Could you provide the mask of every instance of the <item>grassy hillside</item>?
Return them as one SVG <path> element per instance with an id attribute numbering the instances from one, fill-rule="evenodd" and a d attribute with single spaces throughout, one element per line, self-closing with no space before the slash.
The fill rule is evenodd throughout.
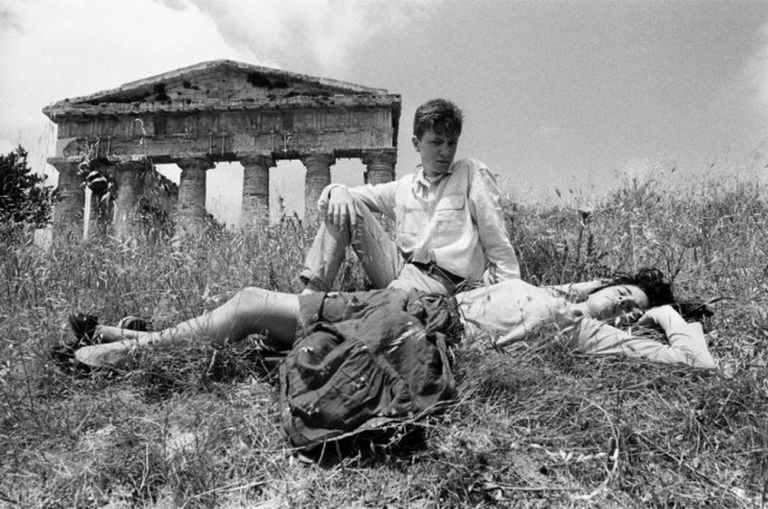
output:
<path id="1" fill-rule="evenodd" d="M 130 371 L 77 377 L 59 372 L 47 356 L 49 347 L 69 337 L 64 318 L 72 310 L 92 312 L 109 324 L 130 313 L 150 317 L 159 328 L 216 307 L 241 286 L 252 285 L 284 291 L 298 291 L 295 275 L 312 234 L 289 223 L 274 228 L 267 237 L 218 232 L 178 251 L 161 244 L 73 243 L 45 253 L 28 244 L 0 247 L 0 506 L 19 507 L 456 507 L 573 507 L 760 507 L 768 486 L 768 207 L 765 191 L 752 181 L 699 182 L 681 191 L 651 180 L 634 180 L 584 208 L 507 204 L 508 225 L 527 280 L 541 284 L 573 281 L 654 265 L 673 277 L 680 296 L 723 297 L 706 325 L 711 331 L 711 350 L 721 363 L 721 373 L 714 376 L 611 358 L 591 358 L 574 354 L 555 330 L 542 331 L 534 340 L 501 353 L 479 343 L 458 347 L 455 368 L 461 398 L 444 413 L 427 422 L 421 435 L 385 450 L 367 451 L 317 464 L 294 455 L 279 434 L 276 373 L 252 353 L 255 341 L 214 349 L 201 343 L 180 351 L 139 355 Z M 351 262 L 338 283 L 346 290 L 365 287 L 359 268 Z"/>

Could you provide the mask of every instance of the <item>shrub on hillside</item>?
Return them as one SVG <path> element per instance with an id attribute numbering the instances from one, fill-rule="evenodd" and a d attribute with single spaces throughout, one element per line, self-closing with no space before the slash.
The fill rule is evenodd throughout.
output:
<path id="1" fill-rule="evenodd" d="M 2 232 L 5 239 L 9 240 L 26 228 L 41 228 L 50 223 L 52 210 L 56 195 L 52 187 L 42 185 L 48 176 L 33 174 L 27 163 L 27 152 L 19 145 L 15 150 L 5 155 L 0 156 L 0 222 L 3 226 Z"/>

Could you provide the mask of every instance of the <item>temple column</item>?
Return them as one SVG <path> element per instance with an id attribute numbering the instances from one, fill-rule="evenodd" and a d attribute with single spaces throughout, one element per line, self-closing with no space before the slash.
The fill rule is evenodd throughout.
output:
<path id="1" fill-rule="evenodd" d="M 240 227 L 244 229 L 252 229 L 265 230 L 269 225 L 269 198 L 270 168 L 275 166 L 274 159 L 270 156 L 258 155 L 244 157 L 239 160 L 244 169 L 243 176 L 243 184 Z"/>
<path id="2" fill-rule="evenodd" d="M 85 231 L 85 238 L 94 238 L 98 236 L 99 225 L 100 223 L 100 206 L 101 196 L 97 195 L 91 191 L 87 195 L 89 199 L 89 203 L 88 222 Z"/>
<path id="3" fill-rule="evenodd" d="M 149 165 L 146 161 L 128 161 L 117 163 L 115 177 L 117 189 L 117 197 L 114 204 L 115 209 L 113 223 L 115 237 L 121 240 L 127 240 L 141 233 L 141 216 L 138 208 L 140 200 L 144 193 L 144 174 Z"/>
<path id="4" fill-rule="evenodd" d="M 210 160 L 203 158 L 180 159 L 177 163 L 181 170 L 178 199 L 175 223 L 175 240 L 190 236 L 196 236 L 203 232 L 205 228 L 206 210 L 205 206 L 206 200 L 206 172 L 215 166 Z"/>
<path id="5" fill-rule="evenodd" d="M 77 175 L 77 164 L 65 160 L 49 161 L 59 173 L 58 184 L 59 201 L 55 203 L 54 210 L 52 236 L 54 242 L 78 239 L 82 238 L 83 232 L 83 216 L 85 200 L 85 193 L 81 178 Z"/>
<path id="6" fill-rule="evenodd" d="M 107 192 L 113 193 L 111 197 L 104 198 L 104 194 L 95 194 L 92 189 L 90 192 L 88 222 L 85 234 L 85 238 L 96 238 L 104 235 L 107 231 L 113 219 L 113 204 L 115 189 L 108 189 Z M 100 164 L 95 167 L 105 178 L 113 179 L 115 174 L 114 169 L 114 165 L 106 164 Z"/>
<path id="7" fill-rule="evenodd" d="M 395 175 L 395 165 L 397 157 L 395 150 L 376 150 L 374 151 L 363 151 L 362 162 L 366 165 L 365 182 L 372 185 L 394 181 Z"/>
<path id="8" fill-rule="evenodd" d="M 305 187 L 305 220 L 312 222 L 316 221 L 318 214 L 317 203 L 323 189 L 331 183 L 330 166 L 334 165 L 335 159 L 332 154 L 322 153 L 314 153 L 302 157 L 301 159 L 306 168 Z"/>

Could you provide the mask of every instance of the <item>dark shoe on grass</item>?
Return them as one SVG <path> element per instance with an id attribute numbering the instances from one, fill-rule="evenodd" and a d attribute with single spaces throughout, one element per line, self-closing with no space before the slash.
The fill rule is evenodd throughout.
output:
<path id="1" fill-rule="evenodd" d="M 113 368 L 123 363 L 128 355 L 117 346 L 113 347 L 103 342 L 96 330 L 98 319 L 95 315 L 80 313 L 71 313 L 68 317 L 69 324 L 75 336 L 74 340 L 54 345 L 50 351 L 51 357 L 58 367 L 67 373 L 82 376 L 90 374 L 94 368 Z M 151 324 L 148 320 L 138 316 L 127 316 L 119 321 L 117 326 L 126 330 L 147 331 L 152 329 Z"/>
<path id="2" fill-rule="evenodd" d="M 130 316 L 125 317 L 118 322 L 117 327 L 129 330 L 138 331 L 144 332 L 152 330 L 152 326 L 151 322 L 141 317 L 137 316 L 130 315 Z"/>
<path id="3" fill-rule="evenodd" d="M 78 347 L 84 344 L 93 344 L 95 333 L 95 329 L 98 324 L 98 316 L 76 312 L 78 313 L 70 313 L 68 317 L 68 321 L 78 343 Z"/>
<path id="4" fill-rule="evenodd" d="M 87 375 L 92 371 L 90 367 L 78 361 L 75 357 L 75 351 L 81 347 L 98 343 L 99 340 L 95 332 L 98 321 L 97 316 L 78 312 L 68 314 L 68 321 L 75 338 L 69 341 L 62 342 L 52 346 L 49 352 L 52 360 L 60 369 L 66 373 L 81 376 Z"/>

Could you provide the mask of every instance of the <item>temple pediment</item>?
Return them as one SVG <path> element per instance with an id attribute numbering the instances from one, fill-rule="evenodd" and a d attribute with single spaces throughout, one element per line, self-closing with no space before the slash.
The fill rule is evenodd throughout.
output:
<path id="1" fill-rule="evenodd" d="M 197 64 L 128 83 L 116 88 L 80 97 L 64 99 L 42 109 L 58 126 L 56 157 L 84 157 L 111 159 L 132 159 L 148 157 L 161 164 L 192 156 L 205 156 L 212 160 L 232 160 L 250 155 L 269 155 L 277 159 L 294 159 L 311 152 L 330 153 L 337 157 L 360 157 L 364 150 L 394 149 L 397 145 L 397 127 L 401 105 L 400 96 L 378 88 L 226 60 L 219 60 Z"/>
<path id="2" fill-rule="evenodd" d="M 400 95 L 391 95 L 385 89 L 372 88 L 346 82 L 227 60 L 217 60 L 197 64 L 128 83 L 114 89 L 97 92 L 86 96 L 65 99 L 43 108 L 43 112 L 51 118 L 71 115 L 75 116 L 149 112 L 180 112 L 205 110 L 213 111 L 264 109 L 293 109 L 305 107 L 340 106 L 378 106 L 391 105 L 399 110 Z"/>

